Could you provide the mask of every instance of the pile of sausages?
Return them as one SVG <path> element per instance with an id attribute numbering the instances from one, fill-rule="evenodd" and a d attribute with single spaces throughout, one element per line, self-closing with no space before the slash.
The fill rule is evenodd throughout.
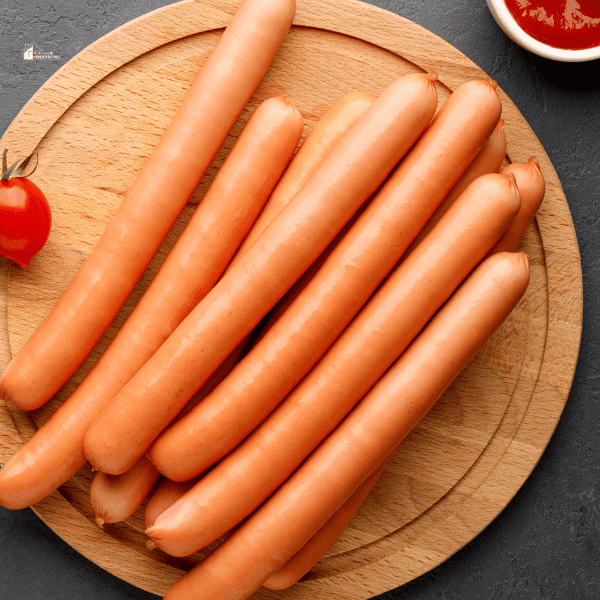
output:
<path id="1" fill-rule="evenodd" d="M 136 307 L 85 380 L 0 472 L 0 505 L 17 509 L 39 501 L 75 474 L 88 460 L 97 471 L 90 494 L 99 526 L 128 518 L 151 493 L 146 506 L 148 543 L 176 556 L 186 556 L 233 532 L 167 592 L 166 599 L 246 598 L 262 585 L 276 589 L 292 585 L 319 560 L 351 520 L 397 446 L 515 306 L 528 286 L 528 259 L 516 249 L 544 196 L 544 181 L 535 159 L 501 168 L 506 152 L 500 101 L 493 80 L 469 81 L 455 90 L 438 111 L 435 73 L 402 76 L 376 97 L 362 92 L 349 92 L 318 122 L 297 151 L 303 128 L 303 117 L 289 98 L 267 99 L 255 110 L 190 221 Z M 40 407 L 71 377 L 112 321 L 173 224 L 275 56 L 294 18 L 294 0 L 244 0 L 196 79 L 174 119 L 97 244 L 52 311 L 6 369 L 0 380 L 0 397 L 27 411 Z"/>

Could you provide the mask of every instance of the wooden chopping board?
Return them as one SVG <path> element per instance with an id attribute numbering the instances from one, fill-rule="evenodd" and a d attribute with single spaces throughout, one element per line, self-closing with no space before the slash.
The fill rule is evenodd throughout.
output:
<path id="1" fill-rule="evenodd" d="M 504 507 L 526 479 L 542 453 L 561 414 L 572 381 L 580 340 L 582 313 L 582 284 L 578 250 L 571 217 L 558 178 L 541 144 L 509 98 L 501 92 L 508 144 L 507 161 L 522 161 L 537 155 L 548 186 L 544 204 L 522 244 L 531 261 L 531 281 L 527 294 L 510 317 L 401 446 L 354 521 L 330 552 L 299 584 L 284 592 L 258 591 L 255 598 L 363 599 L 398 586 L 438 565 L 480 532 Z M 158 139 L 238 4 L 237 0 L 185 0 L 136 19 L 105 36 L 74 57 L 41 88 L 20 113 L 1 140 L 14 156 L 23 156 L 37 148 L 41 161 L 33 179 L 46 193 L 53 209 L 54 225 L 48 244 L 25 271 L 6 261 L 0 262 L 0 370 L 6 365 L 50 309 L 92 247 Z M 440 102 L 462 82 L 486 75 L 449 44 L 424 29 L 396 15 L 357 1 L 298 0 L 297 16 L 282 49 L 174 229 L 106 336 L 72 380 L 44 408 L 27 415 L 7 405 L 0 407 L 0 463 L 4 463 L 68 395 L 88 371 L 131 310 L 203 194 L 249 115 L 264 98 L 286 92 L 296 103 L 305 117 L 305 134 L 332 103 L 352 88 L 378 93 L 395 78 L 414 71 L 438 71 Z M 146 548 L 141 511 L 123 523 L 100 530 L 94 524 L 88 495 L 91 473 L 88 466 L 33 510 L 76 550 L 115 575 L 159 595 L 203 554 L 179 560 Z"/>

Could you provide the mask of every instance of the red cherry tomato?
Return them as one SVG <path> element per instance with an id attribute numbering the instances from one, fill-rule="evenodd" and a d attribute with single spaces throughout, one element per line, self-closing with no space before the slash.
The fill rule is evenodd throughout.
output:
<path id="1" fill-rule="evenodd" d="M 48 238 L 51 226 L 51 211 L 43 192 L 33 182 L 23 177 L 13 177 L 7 180 L 0 180 L 0 255 L 15 262 L 26 270 L 31 259 L 44 245 Z"/>

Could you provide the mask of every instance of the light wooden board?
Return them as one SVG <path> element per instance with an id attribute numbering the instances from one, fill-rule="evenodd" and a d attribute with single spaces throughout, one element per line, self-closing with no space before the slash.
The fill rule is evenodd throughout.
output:
<path id="1" fill-rule="evenodd" d="M 531 472 L 553 432 L 567 398 L 577 360 L 582 320 L 582 284 L 578 250 L 570 214 L 558 178 L 542 146 L 509 98 L 500 89 L 508 143 L 507 161 L 521 161 L 537 155 L 547 182 L 546 199 L 522 246 L 530 258 L 532 276 L 528 292 L 510 317 L 396 452 L 394 458 L 353 522 L 326 557 L 299 584 L 284 592 L 258 591 L 256 598 L 365 598 L 400 585 L 431 569 L 472 539 L 502 510 Z M 237 0 L 185 0 L 136 19 L 102 38 L 73 58 L 40 89 L 12 123 L 1 142 L 19 157 L 37 148 L 41 162 L 33 178 L 47 194 L 53 210 L 54 226 L 48 243 L 25 272 L 7 261 L 0 262 L 0 369 L 4 367 L 45 316 L 90 250 L 155 144 L 238 4 Z M 107 334 L 73 379 L 44 407 L 29 415 L 7 406 L 0 408 L 0 460 L 3 464 L 68 395 L 97 359 L 141 294 L 209 184 L 247 118 L 262 99 L 281 93 L 289 94 L 305 116 L 305 134 L 332 103 L 352 88 L 378 93 L 395 78 L 414 71 L 438 71 L 440 102 L 462 82 L 486 75 L 454 48 L 424 29 L 400 17 L 358 1 L 299 0 L 295 24 L 276 59 L 165 243 Z M 94 524 L 88 496 L 91 470 L 86 466 L 69 483 L 33 508 L 39 516 L 74 548 L 113 574 L 159 595 L 203 554 L 181 559 L 145 550 L 141 510 L 126 522 L 99 530 Z"/>

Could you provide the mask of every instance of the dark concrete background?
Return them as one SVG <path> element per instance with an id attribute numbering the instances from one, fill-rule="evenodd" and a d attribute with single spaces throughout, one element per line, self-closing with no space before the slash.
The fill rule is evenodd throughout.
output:
<path id="1" fill-rule="evenodd" d="M 593 600 L 600 598 L 600 522 L 598 505 L 600 472 L 600 365 L 597 358 L 600 335 L 600 263 L 598 249 L 600 182 L 600 63 L 562 64 L 535 57 L 513 44 L 496 26 L 483 0 L 372 0 L 373 4 L 409 18 L 453 44 L 499 82 L 524 115 L 543 144 L 558 173 L 568 200 L 580 245 L 584 284 L 584 319 L 580 357 L 571 393 L 562 417 L 544 455 L 526 483 L 502 513 L 476 539 L 433 571 L 402 587 L 380 596 L 380 600 L 474 600 L 478 599 Z M 167 0 L 30 0 L 26 3 L 9 0 L 0 0 L 0 132 L 4 132 L 20 109 L 48 77 L 83 48 L 117 26 L 171 2 Z M 0 508 L 0 600 L 150 600 L 156 598 L 111 576 L 75 552 L 42 523 L 30 509 L 13 512 Z M 56 60 L 23 61 L 22 51 L 30 42 L 61 57 Z"/>

